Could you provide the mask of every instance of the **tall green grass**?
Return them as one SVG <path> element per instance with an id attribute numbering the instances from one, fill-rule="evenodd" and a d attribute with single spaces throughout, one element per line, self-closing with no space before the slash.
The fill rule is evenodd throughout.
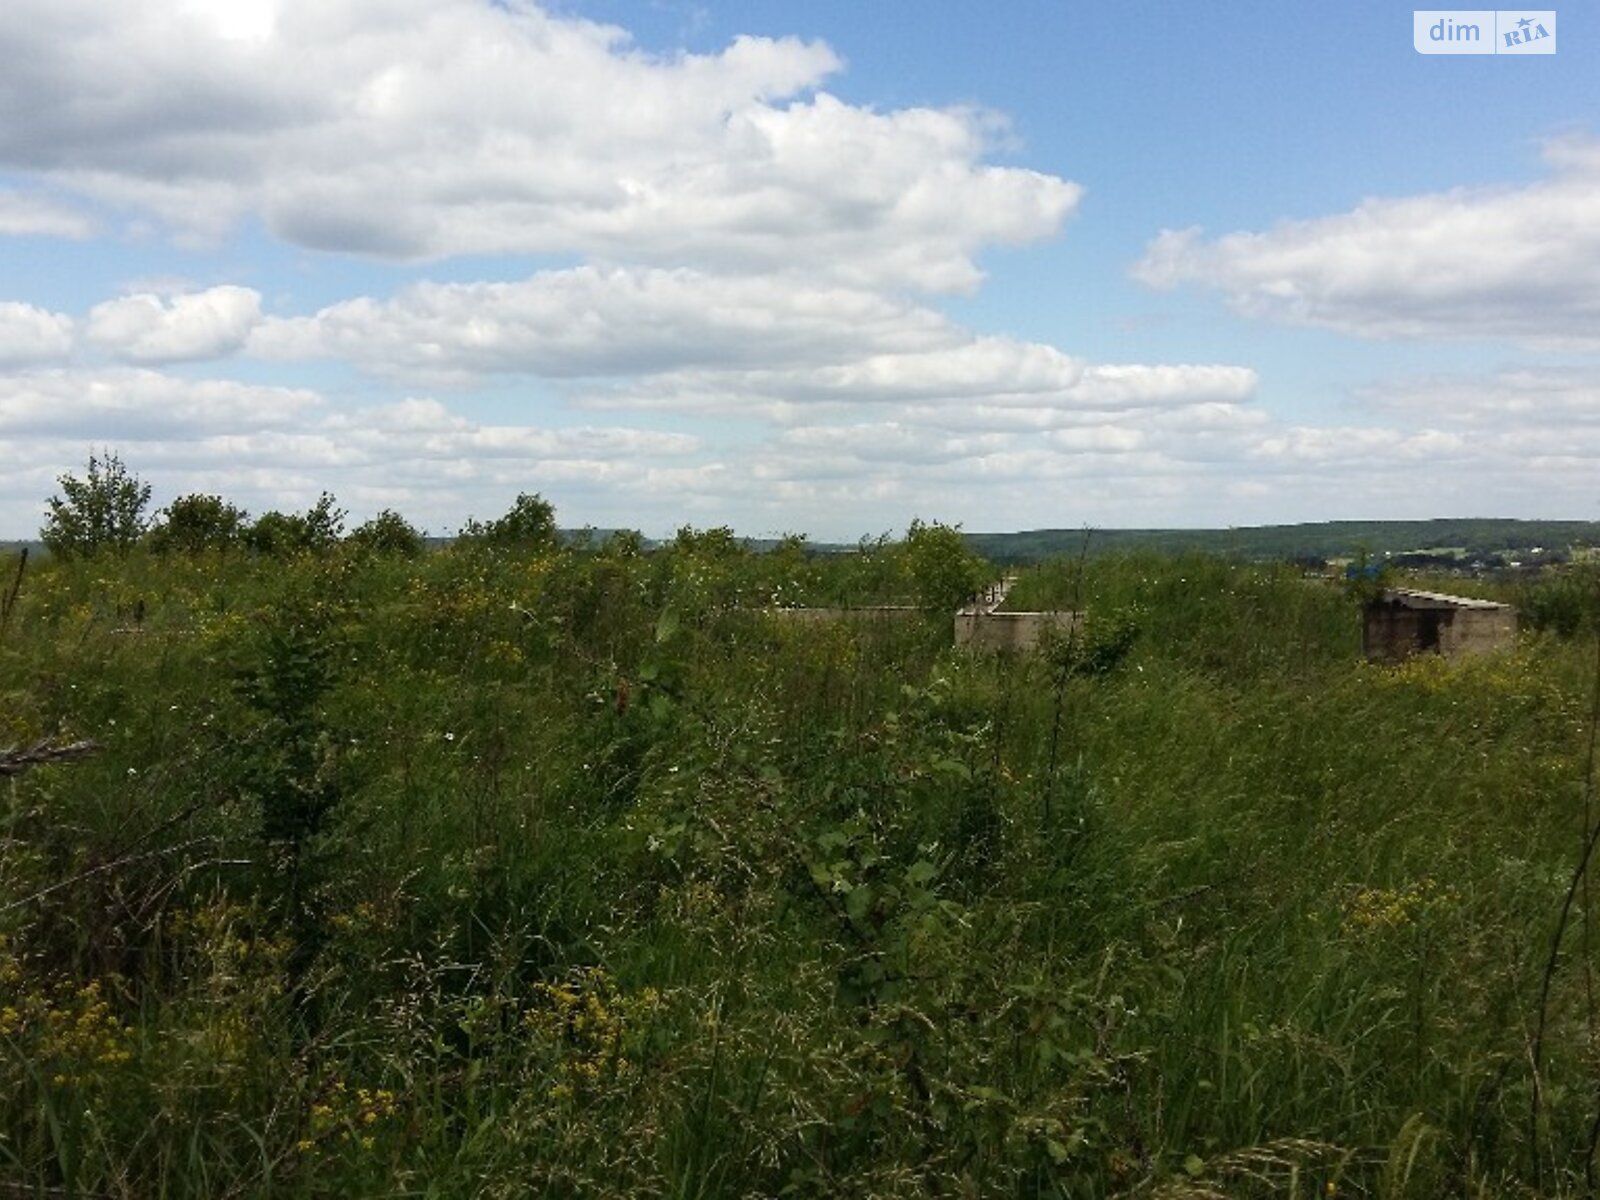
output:
<path id="1" fill-rule="evenodd" d="M 689 539 L 656 555 L 558 550 L 533 559 L 467 546 L 409 561 L 347 551 L 287 562 L 232 558 L 103 560 L 30 567 L 0 651 L 0 747 L 95 737 L 102 753 L 0 780 L 0 1184 L 37 1195 L 1213 1196 L 1585 1195 L 1596 1100 L 1587 891 L 1554 962 L 1538 1093 L 1529 1060 L 1551 942 L 1582 837 L 1595 644 L 1582 619 L 1489 659 L 1380 668 L 1360 662 L 1358 614 L 1337 588 L 1276 567 L 1114 555 L 1046 566 L 1017 584 L 1012 607 L 1079 607 L 1138 629 L 1126 657 L 1080 671 L 1069 647 L 1011 660 L 962 657 L 937 618 L 794 625 L 762 611 L 785 579 L 829 600 L 878 599 L 893 564 L 756 556 Z"/>

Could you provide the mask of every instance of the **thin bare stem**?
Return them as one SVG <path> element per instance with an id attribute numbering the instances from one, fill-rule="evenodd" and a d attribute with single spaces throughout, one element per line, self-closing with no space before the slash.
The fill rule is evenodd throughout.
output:
<path id="1" fill-rule="evenodd" d="M 1541 1172 L 1537 1141 L 1538 1119 L 1543 1096 L 1540 1074 L 1542 1067 L 1550 994 L 1559 961 L 1561 946 L 1576 902 L 1587 881 L 1588 869 L 1600 842 L 1600 825 L 1589 819 L 1593 805 L 1597 745 L 1600 741 L 1600 631 L 1596 633 L 1596 660 L 1583 785 L 1584 810 L 1586 823 L 1579 858 L 1565 893 L 1543 973 L 1531 1054 L 1532 1084 L 1529 1119 L 1529 1134 L 1536 1182 Z"/>
<path id="2" fill-rule="evenodd" d="M 1081 619 L 1081 595 L 1087 555 L 1093 528 L 1086 525 L 1075 568 L 1072 595 L 1072 608 L 1069 616 L 1067 640 L 1063 660 L 1056 665 L 1053 704 L 1052 728 L 1042 807 L 1042 822 L 1047 829 L 1053 816 L 1053 804 L 1064 709 L 1065 688 L 1076 657 L 1078 632 Z"/>
<path id="3" fill-rule="evenodd" d="M 27 748 L 16 748 L 0 751 L 0 777 L 16 776 L 35 766 L 65 762 L 79 761 L 92 755 L 103 748 L 101 743 L 91 740 L 83 740 L 61 745 L 52 745 L 45 740 Z"/>
<path id="4" fill-rule="evenodd" d="M 20 553 L 15 576 L 11 585 L 3 600 L 0 600 L 0 640 L 3 640 L 16 604 L 28 559 L 29 551 L 27 547 L 23 547 Z"/>

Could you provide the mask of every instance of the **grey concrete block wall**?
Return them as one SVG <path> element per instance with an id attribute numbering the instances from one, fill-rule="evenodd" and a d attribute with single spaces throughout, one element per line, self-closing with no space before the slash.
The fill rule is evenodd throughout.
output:
<path id="1" fill-rule="evenodd" d="M 1493 652 L 1511 644 L 1515 639 L 1517 631 L 1516 611 L 1508 608 L 1494 610 L 1463 610 L 1457 613 L 1454 620 L 1441 630 L 1439 651 L 1446 656 L 1460 656 Z"/>
<path id="2" fill-rule="evenodd" d="M 1075 622 L 1075 614 L 1068 612 L 989 612 L 965 611 L 955 616 L 954 633 L 956 646 L 978 652 L 1033 652 L 1048 630 L 1068 631 Z"/>
<path id="3" fill-rule="evenodd" d="M 1066 632 L 1074 624 L 1075 616 L 1069 612 L 1027 612 L 1013 613 L 965 609 L 954 616 L 954 641 L 956 646 L 976 652 L 1034 652 L 1050 628 Z M 769 609 L 768 614 L 783 622 L 805 624 L 839 622 L 870 623 L 879 621 L 896 622 L 920 617 L 922 610 L 912 606 L 876 606 Z"/>
<path id="4" fill-rule="evenodd" d="M 1389 589 L 1367 606 L 1364 614 L 1363 649 L 1368 659 L 1393 664 L 1423 653 L 1436 653 L 1449 658 L 1493 652 L 1514 644 L 1518 627 L 1516 612 L 1510 606 L 1472 599 L 1404 589 Z"/>
<path id="5" fill-rule="evenodd" d="M 765 611 L 779 620 L 798 623 L 820 623 L 844 621 L 861 622 L 906 620 L 917 616 L 923 611 L 913 606 L 887 606 L 771 608 Z"/>

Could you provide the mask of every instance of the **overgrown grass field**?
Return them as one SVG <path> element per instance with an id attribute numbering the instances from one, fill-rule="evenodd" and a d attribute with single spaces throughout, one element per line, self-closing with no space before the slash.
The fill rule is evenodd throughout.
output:
<path id="1" fill-rule="evenodd" d="M 94 739 L 102 749 L 0 778 L 0 1191 L 47 1196 L 1368 1196 L 1372 1197 L 1591 1195 L 1600 1073 L 1589 884 L 1573 877 L 1591 827 L 1596 644 L 1581 582 L 1559 578 L 1529 604 L 1551 618 L 1502 656 L 1381 668 L 1360 661 L 1358 611 L 1337 587 L 1285 568 L 1113 555 L 1044 566 L 1017 584 L 1016 607 L 1079 606 L 1091 615 L 1083 636 L 1019 660 L 964 657 L 951 648 L 950 618 L 791 624 L 765 611 L 773 603 L 917 595 L 918 566 L 894 543 L 842 558 L 748 554 L 729 538 L 690 535 L 649 554 L 631 542 L 520 553 L 468 542 L 414 559 L 350 545 L 292 556 L 134 553 L 28 565 L 0 636 L 0 750 Z"/>

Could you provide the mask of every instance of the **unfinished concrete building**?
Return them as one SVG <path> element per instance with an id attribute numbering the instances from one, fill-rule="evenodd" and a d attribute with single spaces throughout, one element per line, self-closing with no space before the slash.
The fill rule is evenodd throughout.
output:
<path id="1" fill-rule="evenodd" d="M 954 621 L 954 642 L 957 647 L 980 652 L 1030 653 L 1037 649 L 1047 630 L 1055 630 L 1064 635 L 1078 622 L 1076 615 L 1068 611 L 1022 612 L 980 611 L 968 609 L 956 614 Z"/>
<path id="2" fill-rule="evenodd" d="M 1363 648 L 1367 659 L 1394 664 L 1420 653 L 1434 653 L 1451 657 L 1490 652 L 1513 644 L 1517 630 L 1516 612 L 1511 606 L 1490 601 L 1401 588 L 1389 588 L 1366 606 L 1363 633 Z"/>

